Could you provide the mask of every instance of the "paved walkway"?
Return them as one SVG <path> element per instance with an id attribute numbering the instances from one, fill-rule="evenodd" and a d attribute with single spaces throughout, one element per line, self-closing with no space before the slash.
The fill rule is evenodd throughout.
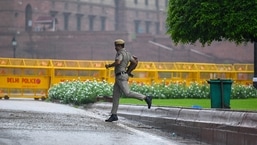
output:
<path id="1" fill-rule="evenodd" d="M 0 100 L 0 145 L 57 145 L 61 144 L 64 145 L 122 145 L 120 144 L 129 145 L 174 145 L 199 144 L 196 142 L 188 141 L 163 132 L 157 129 L 152 128 L 135 121 L 131 121 L 121 117 L 118 122 L 108 123 L 103 121 L 108 117 L 108 113 L 99 111 L 97 108 L 83 109 L 76 108 L 66 105 L 30 100 L 21 99 L 19 100 L 11 99 L 13 100 Z"/>

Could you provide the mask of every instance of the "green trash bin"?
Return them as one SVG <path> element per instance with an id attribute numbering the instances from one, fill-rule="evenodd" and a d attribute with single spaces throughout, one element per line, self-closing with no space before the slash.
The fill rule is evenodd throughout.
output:
<path id="1" fill-rule="evenodd" d="M 211 108 L 230 108 L 230 99 L 232 83 L 233 82 L 232 80 L 222 79 L 212 79 L 207 82 L 210 84 L 210 92 L 211 104 Z"/>

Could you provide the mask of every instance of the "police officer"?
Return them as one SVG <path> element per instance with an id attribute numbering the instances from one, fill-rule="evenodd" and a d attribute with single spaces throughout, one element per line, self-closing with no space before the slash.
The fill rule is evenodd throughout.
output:
<path id="1" fill-rule="evenodd" d="M 114 41 L 114 42 L 116 53 L 115 61 L 111 64 L 106 64 L 105 66 L 107 69 L 111 67 L 114 67 L 115 78 L 115 82 L 113 88 L 113 103 L 111 111 L 111 116 L 106 120 L 105 121 L 107 122 L 118 121 L 117 112 L 119 104 L 119 99 L 122 94 L 122 92 L 125 96 L 135 98 L 143 101 L 144 99 L 147 104 L 149 110 L 151 107 L 152 101 L 152 97 L 150 96 L 146 96 L 142 94 L 135 92 L 131 91 L 128 85 L 128 81 L 129 75 L 127 74 L 131 74 L 132 69 L 137 65 L 137 62 L 131 54 L 124 48 L 125 44 L 125 41 L 121 39 L 118 39 Z M 129 65 L 133 67 L 128 67 Z"/>

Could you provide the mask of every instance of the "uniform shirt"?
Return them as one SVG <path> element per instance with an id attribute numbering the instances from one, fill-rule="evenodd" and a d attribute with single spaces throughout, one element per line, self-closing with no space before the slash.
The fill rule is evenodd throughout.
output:
<path id="1" fill-rule="evenodd" d="M 126 69 L 131 59 L 134 59 L 130 53 L 125 50 L 127 49 L 123 48 L 121 50 L 116 53 L 115 61 L 116 60 L 120 60 L 121 62 L 119 65 L 115 66 L 115 70 L 114 68 L 115 74 L 122 72 L 126 72 Z"/>

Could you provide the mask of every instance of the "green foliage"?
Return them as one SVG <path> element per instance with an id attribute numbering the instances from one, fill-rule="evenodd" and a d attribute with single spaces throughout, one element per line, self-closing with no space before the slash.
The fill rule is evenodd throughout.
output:
<path id="1" fill-rule="evenodd" d="M 112 86 L 105 81 L 101 82 L 93 81 L 85 81 L 76 80 L 72 81 L 67 81 L 59 83 L 53 86 L 48 90 L 48 94 L 49 98 L 51 101 L 58 100 L 62 103 L 68 104 L 69 103 L 77 105 L 91 103 L 95 102 L 97 96 L 108 95 L 110 96 L 112 94 L 111 89 L 112 91 Z"/>
<path id="2" fill-rule="evenodd" d="M 209 44 L 213 41 L 220 41 L 224 39 L 238 43 L 251 41 L 252 42 L 256 41 L 257 35 L 257 1 L 251 0 L 225 0 L 219 1 L 215 0 L 211 1 L 201 0 L 169 0 L 169 3 L 167 16 L 166 23 L 168 30 L 167 32 L 175 43 L 194 43 L 198 40 L 204 45 Z"/>
<path id="3" fill-rule="evenodd" d="M 187 97 L 190 98 L 209 98 L 209 85 L 201 85 L 197 83 L 192 83 L 187 89 L 187 95 L 188 93 Z"/>
<path id="4" fill-rule="evenodd" d="M 187 85 L 184 83 L 172 83 L 166 84 L 163 82 L 158 84 L 156 83 L 152 83 L 154 84 L 148 85 L 140 84 L 140 87 L 139 85 L 135 83 L 131 85 L 131 90 L 137 92 L 148 95 L 152 95 L 154 98 L 163 99 L 185 98 L 208 98 L 209 96 L 209 86 L 207 85 L 201 85 L 197 83 L 193 83 L 189 86 L 185 86 Z"/>
<path id="5" fill-rule="evenodd" d="M 237 84 L 234 84 L 231 91 L 231 98 L 234 99 L 242 99 L 251 98 L 255 98 L 257 97 L 257 93 L 256 89 L 252 86 L 245 86 Z"/>
<path id="6" fill-rule="evenodd" d="M 96 96 L 112 96 L 113 84 L 108 83 L 105 81 L 100 82 L 96 81 L 85 81 L 75 80 L 73 81 L 67 81 L 59 83 L 51 87 L 48 91 L 49 100 L 52 101 L 58 100 L 62 103 L 79 105 L 83 104 L 92 103 L 96 101 Z M 141 93 L 145 95 L 150 95 L 157 99 L 177 99 L 186 98 L 195 99 L 210 98 L 210 85 L 206 84 L 192 83 L 188 86 L 184 83 L 177 83 L 179 82 L 171 83 L 162 82 L 160 83 L 153 83 L 150 85 L 134 83 L 130 84 L 130 90 Z M 246 98 L 257 98 L 257 93 L 256 89 L 252 86 L 246 86 L 237 84 L 233 84 L 232 87 L 231 98 L 237 99 Z M 125 97 L 127 96 L 122 96 Z"/>

